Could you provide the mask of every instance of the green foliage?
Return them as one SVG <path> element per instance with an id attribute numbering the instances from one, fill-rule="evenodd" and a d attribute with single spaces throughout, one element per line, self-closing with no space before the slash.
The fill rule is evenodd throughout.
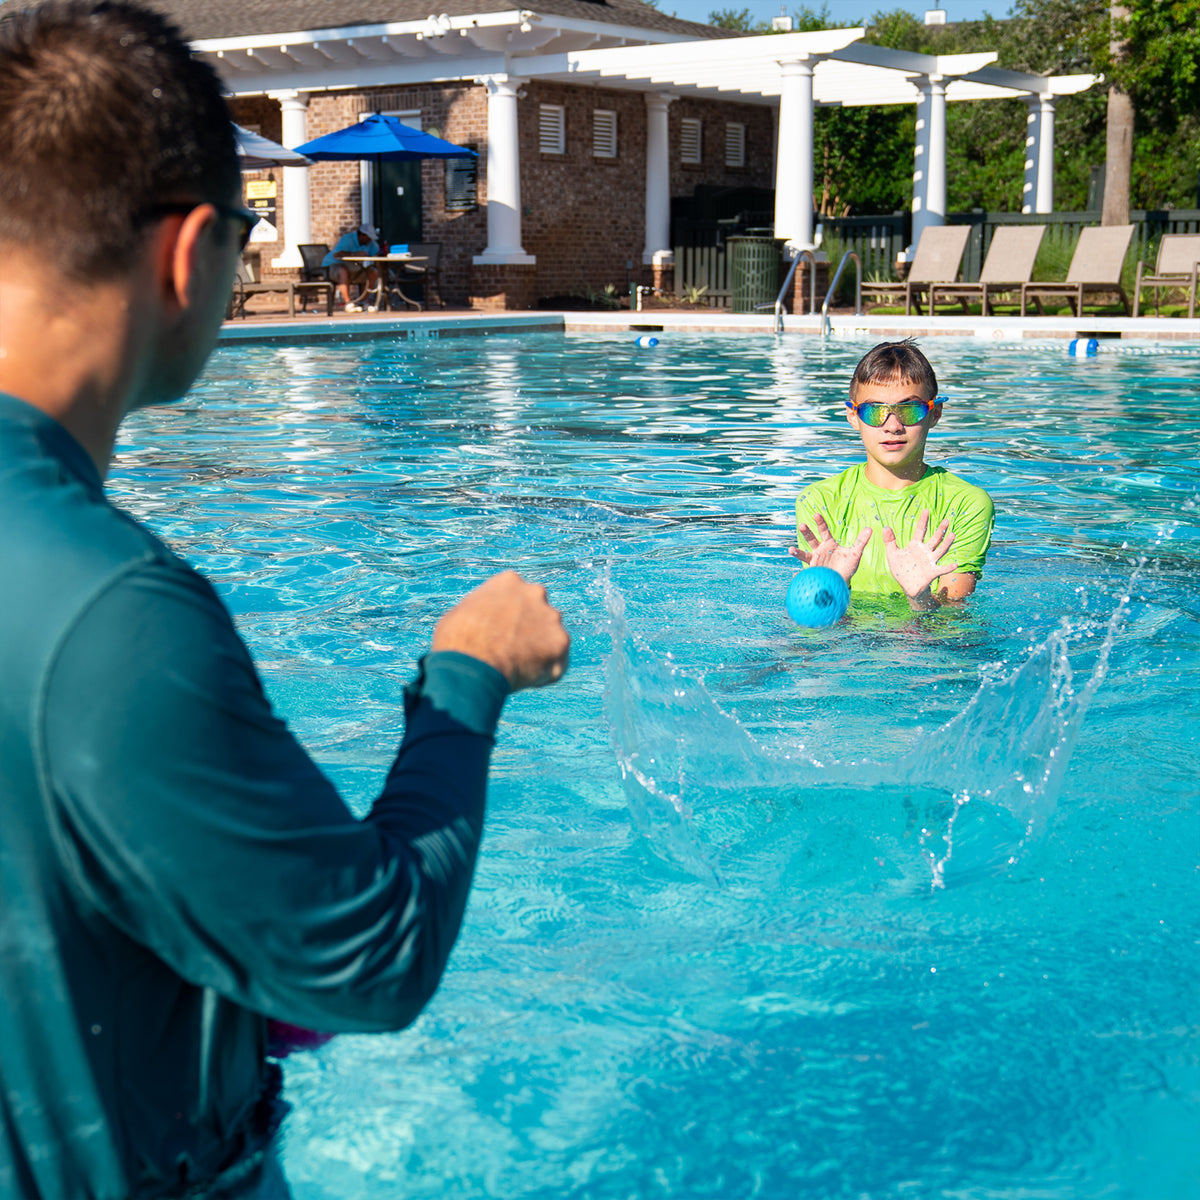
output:
<path id="1" fill-rule="evenodd" d="M 870 17 L 864 42 L 924 54 L 946 55 L 994 49 L 1000 67 L 1044 74 L 1103 73 L 1130 90 L 1137 114 L 1131 201 L 1134 208 L 1190 207 L 1196 203 L 1196 173 L 1200 155 L 1200 0 L 1125 0 L 1130 18 L 1114 31 L 1107 0 L 1015 0 L 1011 16 L 928 27 L 907 10 L 877 11 Z M 915 115 L 912 106 L 817 109 L 815 121 L 814 184 L 819 211 L 826 215 L 889 213 L 908 206 L 911 200 Z M 1027 109 L 1022 100 L 947 105 L 947 201 L 949 210 L 1019 211 L 1022 203 Z M 1055 208 L 1068 211 L 1086 207 L 1090 166 L 1105 162 L 1106 94 L 1102 84 L 1056 101 Z M 860 19 L 834 18 L 826 5 L 802 7 L 793 14 L 793 29 L 808 31 L 861 24 Z M 755 20 L 749 7 L 710 12 L 709 23 L 733 30 L 761 34 L 772 32 L 769 20 Z M 1128 39 L 1128 54 L 1115 62 L 1109 49 L 1115 34 Z"/>
<path id="2" fill-rule="evenodd" d="M 1180 116 L 1200 114 L 1200 0 L 1125 0 L 1128 18 L 1114 24 L 1110 37 L 1099 42 L 1096 66 L 1131 94 L 1139 114 L 1153 115 L 1153 124 L 1172 126 Z M 1112 45 L 1124 42 L 1123 52 L 1114 57 Z"/>
<path id="3" fill-rule="evenodd" d="M 814 134 L 814 190 L 819 213 L 836 216 L 895 212 L 910 202 L 915 118 L 910 106 L 878 106 L 872 107 L 821 108 L 816 111 Z"/>
<path id="4" fill-rule="evenodd" d="M 726 9 L 712 11 L 708 14 L 707 23 L 720 28 L 744 32 L 761 32 L 760 26 L 762 22 L 754 23 L 749 7 L 740 10 Z"/>
<path id="5" fill-rule="evenodd" d="M 1121 65 L 1112 62 L 1108 0 L 1016 0 L 1011 16 L 927 27 L 906 10 L 875 11 L 866 30 L 865 42 L 918 53 L 947 55 L 994 49 L 999 67 L 1045 74 L 1108 73 L 1130 90 L 1137 113 L 1131 200 L 1133 207 L 1193 206 L 1196 202 L 1196 172 L 1200 154 L 1200 0 L 1126 0 L 1130 19 L 1119 31 L 1128 37 L 1129 53 Z M 892 212 L 910 202 L 914 116 L 909 106 L 895 108 L 823 110 L 818 113 L 815 177 L 818 196 L 827 195 L 826 213 Z M 947 106 L 947 202 L 950 210 L 1020 211 L 1022 200 L 1027 109 L 1023 101 L 951 104 Z M 1056 101 L 1056 209 L 1079 210 L 1086 206 L 1090 166 L 1104 162 L 1107 101 L 1103 84 Z"/>

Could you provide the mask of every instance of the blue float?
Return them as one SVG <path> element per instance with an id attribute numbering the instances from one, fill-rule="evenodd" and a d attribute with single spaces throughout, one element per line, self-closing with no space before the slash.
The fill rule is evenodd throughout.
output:
<path id="1" fill-rule="evenodd" d="M 1099 344 L 1098 339 L 1094 338 L 1088 338 L 1085 343 L 1084 339 L 1072 339 L 1069 346 L 1069 355 L 1074 357 L 1085 356 L 1097 356 Z"/>
<path id="2" fill-rule="evenodd" d="M 813 628 L 828 627 L 842 618 L 849 604 L 850 592 L 848 585 L 838 572 L 826 566 L 807 567 L 794 577 L 788 589 L 785 602 L 786 610 L 793 621 L 800 625 Z"/>
<path id="3" fill-rule="evenodd" d="M 635 344 L 641 348 L 651 348 L 655 347 L 660 343 L 657 337 L 649 335 L 640 335 L 635 339 Z"/>

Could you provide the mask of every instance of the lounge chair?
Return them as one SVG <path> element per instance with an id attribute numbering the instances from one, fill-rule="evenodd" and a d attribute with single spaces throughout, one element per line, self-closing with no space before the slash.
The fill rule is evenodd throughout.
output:
<path id="1" fill-rule="evenodd" d="M 247 317 L 246 304 L 251 295 L 267 293 L 281 293 L 287 296 L 289 316 L 294 316 L 294 284 L 289 280 L 276 280 L 264 282 L 255 279 L 254 266 L 244 258 L 239 261 L 225 317 L 231 319 L 236 316 Z"/>
<path id="2" fill-rule="evenodd" d="M 1159 315 L 1159 288 L 1176 288 L 1186 291 L 1188 299 L 1188 318 L 1194 318 L 1196 302 L 1198 266 L 1200 259 L 1200 234 L 1175 234 L 1162 236 L 1160 243 L 1156 263 L 1151 274 L 1145 274 L 1145 264 L 1139 261 L 1137 269 L 1133 307 L 1133 316 L 1138 318 L 1142 287 L 1154 287 L 1155 316 Z"/>
<path id="3" fill-rule="evenodd" d="M 1130 315 L 1130 304 L 1121 282 L 1122 269 L 1134 229 L 1133 224 L 1117 226 L 1094 226 L 1083 229 L 1073 255 L 1066 280 L 1059 282 L 1032 282 L 1021 285 L 1020 315 L 1024 317 L 1028 298 L 1032 297 L 1040 315 L 1044 315 L 1041 297 L 1061 297 L 1075 302 L 1076 317 L 1081 317 L 1085 293 L 1118 293 L 1126 313 Z"/>
<path id="4" fill-rule="evenodd" d="M 929 291 L 930 315 L 935 314 L 937 299 L 958 300 L 964 312 L 968 312 L 967 299 L 979 298 L 983 316 L 990 315 L 997 295 L 1019 292 L 1021 286 L 1031 280 L 1035 260 L 1046 225 L 1003 225 L 995 229 L 978 282 L 939 283 L 931 285 Z M 1010 303 L 1017 304 L 1015 297 Z"/>
<path id="5" fill-rule="evenodd" d="M 919 294 L 928 291 L 933 283 L 953 283 L 957 278 L 971 227 L 966 225 L 927 226 L 921 235 L 907 280 L 902 283 L 862 283 L 862 292 L 865 299 L 870 294 L 882 296 L 891 295 L 904 297 L 906 315 L 911 314 L 914 304 L 920 313 Z"/>

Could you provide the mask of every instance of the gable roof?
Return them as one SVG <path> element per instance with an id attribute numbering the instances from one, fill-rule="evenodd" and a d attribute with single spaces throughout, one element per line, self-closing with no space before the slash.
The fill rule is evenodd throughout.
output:
<path id="1" fill-rule="evenodd" d="M 517 12 L 516 6 L 503 0 L 149 0 L 152 6 L 175 20 L 189 40 L 203 40 L 422 21 L 430 17 L 432 11 L 452 17 Z M 640 0 L 537 0 L 536 14 L 614 25 L 660 34 L 691 38 L 725 38 L 737 35 L 728 30 L 668 16 Z M 1 11 L 7 0 L 0 0 Z"/>

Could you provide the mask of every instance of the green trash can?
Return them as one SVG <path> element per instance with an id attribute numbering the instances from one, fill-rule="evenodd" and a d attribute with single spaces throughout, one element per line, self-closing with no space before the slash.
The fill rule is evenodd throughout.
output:
<path id="1" fill-rule="evenodd" d="M 732 313 L 765 312 L 759 305 L 772 306 L 777 298 L 781 280 L 781 254 L 779 245 L 772 237 L 736 236 L 727 239 L 726 246 L 729 257 L 729 272 Z"/>

